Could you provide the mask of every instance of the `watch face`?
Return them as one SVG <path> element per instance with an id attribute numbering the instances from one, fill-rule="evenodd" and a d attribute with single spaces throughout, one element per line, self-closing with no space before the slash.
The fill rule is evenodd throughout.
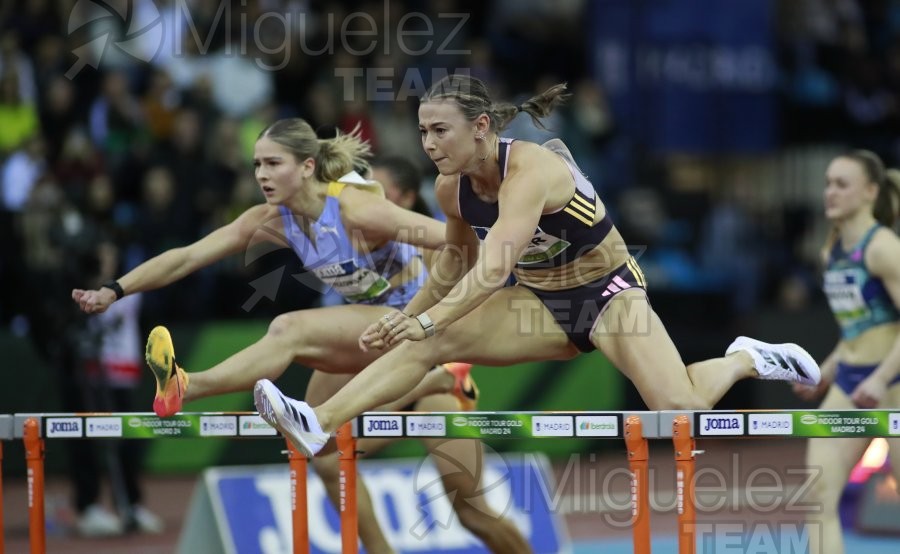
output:
<path id="1" fill-rule="evenodd" d="M 425 332 L 426 337 L 431 336 L 435 333 L 434 324 L 428 315 L 424 313 L 417 315 L 416 318 L 419 322 Z"/>

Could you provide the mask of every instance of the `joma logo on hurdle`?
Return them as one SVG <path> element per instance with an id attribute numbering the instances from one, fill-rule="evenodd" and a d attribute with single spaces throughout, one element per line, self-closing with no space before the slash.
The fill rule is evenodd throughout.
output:
<path id="1" fill-rule="evenodd" d="M 701 433 L 709 435 L 742 435 L 744 431 L 743 415 L 739 414 L 702 414 L 700 422 Z"/>
<path id="2" fill-rule="evenodd" d="M 80 431 L 80 427 L 79 423 L 75 422 L 51 422 L 51 432 L 76 432 Z"/>
<path id="3" fill-rule="evenodd" d="M 380 417 L 370 417 L 366 416 L 364 419 L 364 424 L 363 426 L 365 434 L 371 436 L 402 436 L 403 430 L 401 423 L 401 418 L 396 416 Z"/>
<path id="4" fill-rule="evenodd" d="M 374 430 L 379 431 L 395 431 L 400 430 L 397 421 L 393 420 L 369 420 L 369 424 L 367 430 L 370 432 Z"/>
<path id="5" fill-rule="evenodd" d="M 58 419 L 47 419 L 47 437 L 82 437 L 82 422 L 80 418 L 60 418 Z"/>

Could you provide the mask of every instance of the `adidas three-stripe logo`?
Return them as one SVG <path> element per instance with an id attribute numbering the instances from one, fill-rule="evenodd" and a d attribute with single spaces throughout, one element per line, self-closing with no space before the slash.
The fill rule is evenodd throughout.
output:
<path id="1" fill-rule="evenodd" d="M 295 407 L 292 405 L 282 396 L 281 399 L 283 404 L 287 410 L 285 411 L 289 411 L 293 418 L 295 422 L 300 423 L 302 427 L 305 432 L 310 432 L 310 428 L 307 420 L 305 416 L 297 411 Z"/>
<path id="2" fill-rule="evenodd" d="M 609 284 L 601 295 L 602 297 L 606 297 L 619 292 L 623 290 L 631 288 L 631 285 L 626 282 L 619 276 L 617 275 L 612 278 L 613 283 Z"/>
<path id="3" fill-rule="evenodd" d="M 780 365 L 784 370 L 791 369 L 805 379 L 809 378 L 808 374 L 803 370 L 801 364 L 793 357 L 789 356 L 786 358 L 779 353 L 775 352 L 762 352 L 761 354 L 768 363 Z"/>
<path id="4" fill-rule="evenodd" d="M 596 202 L 594 198 L 588 198 L 583 195 L 577 189 L 569 203 L 564 207 L 563 211 L 569 214 L 589 227 L 593 226 L 593 221 L 596 214 Z"/>

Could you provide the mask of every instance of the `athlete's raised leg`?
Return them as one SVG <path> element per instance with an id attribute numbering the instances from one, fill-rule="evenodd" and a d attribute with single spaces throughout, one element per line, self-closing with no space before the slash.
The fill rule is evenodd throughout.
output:
<path id="1" fill-rule="evenodd" d="M 280 376 L 291 363 L 295 362 L 324 371 L 342 373 L 355 373 L 382 353 L 378 351 L 363 352 L 358 346 L 357 338 L 371 321 L 393 310 L 376 306 L 348 305 L 290 312 L 277 316 L 270 324 L 266 334 L 258 341 L 207 370 L 189 373 L 183 387 L 172 386 L 172 377 L 178 374 L 174 349 L 169 333 L 159 326 L 151 333 L 147 346 L 147 361 L 157 379 L 159 393 L 153 407 L 161 407 L 160 416 L 171 415 L 180 410 L 183 402 L 225 393 L 251 389 L 258 379 L 274 379 Z"/>
<path id="2" fill-rule="evenodd" d="M 415 342 L 406 342 L 389 351 L 355 377 L 334 396 L 313 411 L 304 403 L 293 404 L 293 411 L 303 415 L 301 419 L 311 424 L 307 432 L 304 425 L 284 425 L 282 431 L 296 441 L 298 447 L 311 454 L 318 451 L 325 438 L 342 423 L 361 413 L 395 400 L 412 390 L 431 366 L 444 359 L 458 359 L 490 365 L 506 365 L 525 361 L 570 358 L 578 352 L 549 312 L 531 292 L 523 287 L 507 287 L 496 292 L 477 308 L 431 339 Z M 276 427 L 281 423 L 277 417 L 287 400 L 276 389 L 258 384 L 256 390 L 257 407 Z M 312 446 L 301 436 L 309 432 L 309 440 L 316 443 Z M 272 408 L 278 412 L 265 413 Z"/>
<path id="3" fill-rule="evenodd" d="M 627 377 L 634 383 L 648 407 L 653 410 L 678 409 L 709 409 L 739 380 L 752 377 L 775 378 L 800 381 L 804 377 L 791 367 L 798 367 L 800 372 L 818 382 L 819 376 L 818 366 L 809 354 L 794 345 L 771 345 L 743 338 L 734 343 L 725 357 L 698 362 L 686 367 L 660 319 L 648 302 L 645 291 L 637 289 L 620 292 L 610 301 L 591 335 L 592 343 Z M 792 368 L 774 367 L 760 356 L 772 354 Z"/>

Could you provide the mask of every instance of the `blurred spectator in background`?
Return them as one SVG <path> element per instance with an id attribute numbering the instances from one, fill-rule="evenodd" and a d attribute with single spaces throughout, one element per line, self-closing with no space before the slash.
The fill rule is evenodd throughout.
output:
<path id="1" fill-rule="evenodd" d="M 0 156 L 4 156 L 17 149 L 38 133 L 39 129 L 36 104 L 31 100 L 23 98 L 21 94 L 19 74 L 13 70 L 4 72 L 0 77 Z"/>
<path id="2" fill-rule="evenodd" d="M 607 102 L 606 94 L 602 86 L 590 79 L 583 79 L 573 86 L 572 100 L 565 126 L 566 140 L 574 156 L 585 161 L 579 165 L 585 174 L 601 192 L 605 192 L 604 180 L 606 176 L 603 164 L 605 147 L 615 132 L 615 121 Z M 612 194 L 609 198 L 616 198 Z"/>
<path id="3" fill-rule="evenodd" d="M 90 136 L 94 144 L 104 156 L 109 166 L 114 169 L 122 164 L 133 142 L 138 140 L 140 134 L 144 132 L 146 122 L 138 98 L 131 91 L 127 75 L 121 71 L 112 71 L 104 76 L 100 95 L 96 97 L 90 108 L 89 121 Z"/>
<path id="4" fill-rule="evenodd" d="M 139 293 L 122 298 L 103 313 L 87 317 L 77 336 L 78 344 L 77 362 L 67 371 L 63 371 L 59 383 L 64 410 L 71 412 L 130 412 L 135 410 L 132 395 L 143 374 L 142 339 L 138 321 L 142 298 Z M 75 530 L 83 536 L 101 536 L 116 535 L 132 529 L 148 533 L 160 533 L 163 529 L 162 520 L 142 505 L 142 492 L 140 483 L 143 442 L 132 440 L 109 441 L 81 440 L 66 442 L 69 452 L 69 472 L 74 490 L 74 504 L 77 515 Z M 83 267 L 79 268 L 88 286 L 97 287 L 121 273 L 118 249 L 113 243 L 105 241 L 83 254 Z M 104 458 L 112 497 L 118 513 L 111 513 L 100 500 L 103 458 Z"/>
<path id="5" fill-rule="evenodd" d="M 732 313 L 738 318 L 747 318 L 758 305 L 763 291 L 764 243 L 761 239 L 761 233 L 747 208 L 754 184 L 745 180 L 736 182 L 732 186 L 720 185 L 714 189 L 712 206 L 702 224 L 698 252 L 699 264 L 703 272 L 715 281 L 716 288 L 726 291 L 730 295 Z"/>
<path id="6" fill-rule="evenodd" d="M 87 135 L 81 127 L 74 127 L 62 136 L 61 149 L 49 169 L 64 191 L 68 199 L 77 205 L 83 205 L 87 188 L 93 179 L 104 172 L 103 162 L 98 152 L 93 148 Z"/>
<path id="7" fill-rule="evenodd" d="M 35 105 L 38 100 L 33 61 L 20 47 L 19 36 L 15 30 L 6 30 L 0 40 L 0 73 L 3 77 L 14 76 L 17 90 L 17 96 L 24 104 Z"/>
<path id="8" fill-rule="evenodd" d="M 174 87 L 172 79 L 165 71 L 158 70 L 151 73 L 149 85 L 142 99 L 144 117 L 151 137 L 158 142 L 167 142 L 171 140 L 174 129 L 174 123 L 178 109 L 181 104 L 181 93 Z"/>
<path id="9" fill-rule="evenodd" d="M 259 193 L 245 181 L 258 131 L 279 117 L 302 116 L 324 137 L 361 123 L 378 156 L 408 158 L 431 178 L 434 172 L 420 148 L 415 126 L 417 98 L 436 78 L 460 69 L 484 80 L 502 97 L 506 86 L 519 90 L 543 90 L 547 81 L 567 80 L 574 96 L 547 123 L 549 132 L 533 128 L 526 118 L 512 123 L 508 136 L 541 142 L 559 136 L 585 164 L 582 169 L 608 200 L 608 209 L 620 220 L 627 239 L 649 246 L 643 258 L 653 287 L 681 292 L 712 276 L 725 288 L 742 281 L 743 293 L 734 293 L 738 313 L 776 300 L 786 257 L 795 257 L 789 270 L 819 303 L 811 283 L 814 243 L 823 223 L 807 209 L 818 199 L 817 183 L 798 184 L 846 141 L 870 146 L 893 166 L 900 156 L 900 4 L 893 2 L 778 0 L 771 4 L 762 55 L 776 64 L 781 76 L 769 89 L 780 104 L 778 141 L 768 152 L 677 151 L 651 148 L 632 133 L 631 119 L 642 120 L 647 133 L 665 133 L 641 95 L 697 75 L 721 78 L 713 84 L 729 94 L 729 64 L 747 53 L 725 43 L 715 57 L 681 65 L 678 59 L 640 57 L 648 31 L 636 19 L 620 50 L 589 40 L 600 18 L 623 6 L 650 14 L 657 6 L 645 0 L 611 2 L 598 12 L 585 0 L 503 0 L 482 4 L 457 1 L 317 2 L 278 0 L 238 2 L 196 1 L 116 2 L 112 4 L 39 0 L 0 5 L 0 173 L 3 209 L 0 261 L 6 283 L 19 258 L 46 260 L 49 241 L 36 238 L 58 203 L 113 234 L 131 263 L 177 244 L 190 243 Z M 186 299 L 154 294 L 143 317 L 157 310 L 179 320 L 222 312 L 209 285 L 201 293 Z M 229 293 L 238 297 L 263 268 L 222 263 L 197 276 L 206 285 L 227 278 Z M 622 109 L 620 83 L 597 68 L 605 63 L 635 74 L 632 111 Z M 698 186 L 689 175 L 724 155 L 748 161 L 742 170 L 721 170 Z M 761 228 L 763 235 L 749 258 L 727 261 L 732 239 L 746 243 Z M 16 315 L 21 299 L 0 291 L 0 315 L 5 321 Z M 95 51 L 77 74 L 65 77 L 88 43 Z M 132 25 L 113 11 L 134 4 Z M 649 213 L 662 214 L 661 222 L 634 221 Z M 226 316 L 254 317 L 236 305 Z M 346 33 L 372 29 L 363 13 L 375 22 L 373 35 Z M 745 214 L 738 197 L 755 205 Z M 703 36 L 705 22 L 696 22 L 696 36 Z M 398 36 L 401 20 L 404 30 L 424 33 Z M 764 176 L 756 171 L 762 166 L 776 167 Z"/>
<path id="10" fill-rule="evenodd" d="M 59 158 L 71 130 L 78 125 L 79 117 L 78 108 L 76 104 L 76 91 L 71 81 L 58 75 L 50 81 L 44 94 L 40 112 L 41 129 L 47 141 L 47 159 L 51 165 L 55 164 Z"/>
<path id="11" fill-rule="evenodd" d="M 33 187 L 44 174 L 46 170 L 46 161 L 44 143 L 41 136 L 37 135 L 30 138 L 24 143 L 23 148 L 12 153 L 3 165 L 0 185 L 2 189 L 3 205 L 5 209 L 14 212 L 20 212 L 28 202 L 31 196 Z"/>
<path id="12" fill-rule="evenodd" d="M 371 161 L 371 179 L 382 184 L 387 199 L 400 207 L 431 217 L 432 211 L 420 194 L 422 182 L 422 175 L 418 168 L 409 159 L 397 156 L 383 156 Z"/>
<path id="13" fill-rule="evenodd" d="M 426 162 L 431 163 L 417 147 L 420 141 L 417 122 L 414 109 L 411 104 L 415 102 L 415 97 L 411 97 L 405 101 L 400 100 L 379 103 L 374 107 L 373 124 L 377 139 L 377 151 L 380 156 L 389 157 L 402 157 L 416 161 L 418 166 L 422 167 Z"/>

